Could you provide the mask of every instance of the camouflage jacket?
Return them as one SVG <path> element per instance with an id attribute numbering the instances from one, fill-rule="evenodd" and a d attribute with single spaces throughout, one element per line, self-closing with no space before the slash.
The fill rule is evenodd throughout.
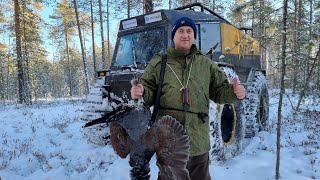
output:
<path id="1" fill-rule="evenodd" d="M 190 140 L 190 156 L 197 156 L 205 153 L 210 150 L 209 121 L 208 119 L 209 109 L 209 101 L 210 99 L 217 103 L 231 103 L 238 100 L 233 92 L 232 87 L 228 82 L 226 75 L 222 71 L 216 64 L 216 63 L 204 55 L 193 45 L 189 54 L 185 56 L 183 53 L 172 48 L 167 48 L 167 63 L 160 100 L 160 104 L 157 116 L 158 119 L 164 115 L 168 115 L 172 116 L 181 122 L 185 128 Z M 161 63 L 161 56 L 157 53 L 150 61 L 141 78 L 144 89 L 144 93 L 143 97 L 145 102 L 150 106 L 154 104 L 154 98 L 159 81 Z M 186 109 L 184 105 L 182 85 L 185 86 L 188 80 L 189 98 L 189 104 Z"/>

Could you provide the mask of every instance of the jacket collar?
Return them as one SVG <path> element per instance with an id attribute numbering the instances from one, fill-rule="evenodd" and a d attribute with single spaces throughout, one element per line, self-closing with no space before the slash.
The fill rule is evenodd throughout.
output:
<path id="1" fill-rule="evenodd" d="M 193 56 L 199 52 L 199 51 L 196 46 L 196 45 L 193 44 L 191 47 L 190 53 L 186 54 L 183 54 L 185 53 L 179 50 L 174 49 L 176 48 L 168 48 L 167 51 L 167 55 L 174 58 L 182 58 L 184 59 L 189 56 Z"/>

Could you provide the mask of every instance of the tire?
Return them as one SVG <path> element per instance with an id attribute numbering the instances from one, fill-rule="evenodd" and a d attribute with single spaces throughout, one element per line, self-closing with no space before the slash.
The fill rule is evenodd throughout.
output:
<path id="1" fill-rule="evenodd" d="M 254 137 L 257 133 L 259 131 L 265 130 L 268 125 L 269 105 L 269 101 L 268 90 L 265 75 L 260 71 L 252 70 L 250 73 L 249 77 L 252 77 L 248 80 L 252 80 L 247 84 L 249 84 L 246 88 L 246 97 L 243 101 L 243 102 L 245 109 L 246 126 L 245 137 L 249 138 Z"/>
<path id="2" fill-rule="evenodd" d="M 84 107 L 82 111 L 83 113 L 82 118 L 80 118 L 86 122 L 102 117 L 103 114 L 112 110 L 112 108 L 109 102 L 107 97 L 104 94 L 106 93 L 103 87 L 104 83 L 104 77 L 97 79 L 95 85 L 91 88 Z M 105 124 L 98 124 L 96 125 L 95 125 L 83 128 L 82 131 L 84 136 L 87 140 L 89 142 L 98 145 L 105 145 L 110 144 L 110 134 L 109 125 Z"/>
<path id="3" fill-rule="evenodd" d="M 210 117 L 215 117 L 212 119 L 210 119 L 211 137 L 211 142 L 213 142 L 211 151 L 212 159 L 216 161 L 224 161 L 239 154 L 242 150 L 242 143 L 244 138 L 245 126 L 244 127 L 245 121 L 243 103 L 240 101 L 233 104 L 221 104 L 210 103 Z M 228 78 L 229 82 L 233 82 L 234 77 L 238 77 L 235 73 L 231 68 L 227 67 L 222 67 Z"/>

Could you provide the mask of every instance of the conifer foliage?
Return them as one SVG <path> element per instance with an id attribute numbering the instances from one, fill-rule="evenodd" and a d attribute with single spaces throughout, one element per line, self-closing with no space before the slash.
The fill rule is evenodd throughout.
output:
<path id="1" fill-rule="evenodd" d="M 77 6 L 78 18 L 76 18 L 74 1 L 64 0 L 53 1 L 43 0 L 1 0 L 0 5 L 0 43 L 0 100 L 30 104 L 34 101 L 42 98 L 61 97 L 83 97 L 95 80 L 95 71 L 103 68 L 108 69 L 111 63 L 112 55 L 115 44 L 117 31 L 120 20 L 126 18 L 162 9 L 170 9 L 196 2 L 192 0 L 165 1 L 157 0 L 109 0 L 105 1 L 95 0 L 86 1 L 82 0 L 76 0 Z M 320 20 L 320 0 L 293 0 L 288 2 L 288 9 L 286 63 L 285 86 L 301 96 L 301 102 L 305 95 L 320 93 L 320 62 L 318 54 L 320 35 Z M 268 0 L 253 0 L 249 1 L 241 0 L 225 1 L 202 0 L 198 1 L 226 18 L 239 28 L 244 27 L 253 29 L 247 33 L 260 41 L 260 52 L 266 54 L 266 63 L 263 68 L 267 69 L 267 79 L 271 88 L 279 88 L 282 64 L 281 57 L 283 2 L 279 0 L 274 1 Z M 83 39 L 79 40 L 80 33 Z"/>

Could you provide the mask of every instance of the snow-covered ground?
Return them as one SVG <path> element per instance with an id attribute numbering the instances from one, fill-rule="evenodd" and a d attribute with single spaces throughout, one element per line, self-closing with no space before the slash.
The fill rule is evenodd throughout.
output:
<path id="1" fill-rule="evenodd" d="M 129 174 L 130 167 L 127 159 L 121 159 L 117 157 L 110 146 L 103 147 L 88 143 L 83 136 L 82 127 L 85 123 L 80 120 L 83 101 L 56 100 L 42 102 L 35 104 L 30 107 L 14 105 L 6 105 L 0 104 L 0 174 L 1 180 L 21 180 L 25 179 L 32 180 L 70 179 L 81 180 L 108 179 L 125 180 L 130 179 Z M 320 97 L 316 98 L 312 97 L 306 99 L 303 103 L 301 112 L 293 120 L 291 104 L 296 105 L 298 97 L 290 95 L 284 97 L 281 150 L 280 176 L 284 180 L 297 180 L 320 179 L 320 104 Z M 243 152 L 239 155 L 223 163 L 211 161 L 210 170 L 212 179 L 217 180 L 233 179 L 238 180 L 268 180 L 275 179 L 276 155 L 276 127 L 278 103 L 278 95 L 270 93 L 270 126 L 268 131 L 261 132 L 254 138 L 245 140 Z M 156 179 L 158 170 L 153 156 L 151 163 L 151 180 Z"/>

